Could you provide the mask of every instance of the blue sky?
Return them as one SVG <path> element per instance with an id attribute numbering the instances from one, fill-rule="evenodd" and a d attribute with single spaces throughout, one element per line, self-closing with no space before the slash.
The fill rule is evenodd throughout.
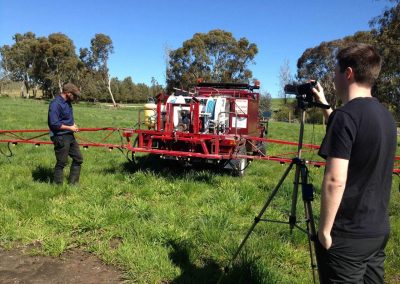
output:
<path id="1" fill-rule="evenodd" d="M 55 32 L 62 32 L 72 39 L 77 49 L 90 46 L 90 41 L 96 33 L 103 33 L 110 36 L 114 45 L 114 54 L 111 55 L 109 64 L 111 76 L 121 79 L 131 75 L 134 82 L 150 84 L 151 77 L 155 77 L 160 84 L 165 84 L 166 50 L 179 48 L 185 40 L 190 39 L 196 31 L 205 33 L 213 29 L 222 29 L 233 33 L 235 38 L 245 37 L 258 46 L 259 52 L 255 58 L 256 65 L 250 65 L 254 77 L 261 81 L 262 91 L 269 91 L 273 96 L 277 96 L 279 88 L 279 70 L 285 60 L 289 60 L 292 74 L 296 73 L 296 62 L 306 48 L 315 46 L 324 41 L 329 41 L 353 34 L 357 31 L 369 30 L 369 21 L 374 17 L 380 15 L 386 6 L 391 6 L 390 1 L 380 0 L 307 0 L 289 0 L 285 1 L 271 0 L 216 0 L 190 1 L 180 0 L 172 1 L 152 0 L 140 1 L 116 0 L 112 1 L 98 0 L 0 0 L 0 45 L 12 44 L 12 36 L 16 33 L 34 32 L 38 36 L 46 36 Z"/>

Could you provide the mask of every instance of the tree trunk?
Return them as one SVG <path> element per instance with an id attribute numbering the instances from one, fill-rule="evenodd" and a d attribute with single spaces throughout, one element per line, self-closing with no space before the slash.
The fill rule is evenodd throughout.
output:
<path id="1" fill-rule="evenodd" d="M 20 95 L 23 99 L 25 97 L 24 94 L 24 85 L 22 84 L 20 88 Z"/>
<path id="2" fill-rule="evenodd" d="M 111 80 L 109 76 L 107 76 L 107 88 L 111 97 L 113 104 L 114 107 L 118 106 L 117 105 L 114 99 L 114 98 L 111 88 Z"/>
<path id="3" fill-rule="evenodd" d="M 39 85 L 35 84 L 32 90 L 33 98 L 37 98 L 38 86 Z"/>
<path id="4" fill-rule="evenodd" d="M 60 93 L 62 93 L 62 86 L 60 78 L 58 78 L 58 85 Z"/>
<path id="5" fill-rule="evenodd" d="M 24 83 L 26 91 L 26 98 L 29 99 L 30 95 L 30 91 L 29 82 L 28 81 L 24 81 Z"/>

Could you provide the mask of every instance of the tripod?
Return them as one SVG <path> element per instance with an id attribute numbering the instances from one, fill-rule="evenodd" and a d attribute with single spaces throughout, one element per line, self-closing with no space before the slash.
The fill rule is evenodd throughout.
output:
<path id="1" fill-rule="evenodd" d="M 308 182 L 308 169 L 305 160 L 301 158 L 302 154 L 304 128 L 305 120 L 305 111 L 309 104 L 309 103 L 302 101 L 298 101 L 298 104 L 301 109 L 301 120 L 297 156 L 293 159 L 274 189 L 267 199 L 265 204 L 259 213 L 254 219 L 253 223 L 228 264 L 225 268 L 223 273 L 219 279 L 218 284 L 222 281 L 224 275 L 229 269 L 229 268 L 236 259 L 251 234 L 256 226 L 261 221 L 285 224 L 289 224 L 290 228 L 291 233 L 294 227 L 307 234 L 311 266 L 313 278 L 313 283 L 316 283 L 318 276 L 317 263 L 315 251 L 315 246 L 313 247 L 311 241 L 315 242 L 317 237 L 317 236 L 311 203 L 313 200 L 314 192 L 313 185 Z M 292 169 L 294 165 L 295 167 L 294 186 L 292 196 L 291 210 L 288 222 L 266 219 L 262 219 L 265 212 L 279 190 L 282 184 Z M 296 211 L 299 185 L 301 185 L 302 191 L 302 197 L 304 204 L 306 227 L 305 229 L 297 225 Z M 322 107 L 318 103 L 317 107 Z M 323 108 L 327 108 L 324 104 Z"/>

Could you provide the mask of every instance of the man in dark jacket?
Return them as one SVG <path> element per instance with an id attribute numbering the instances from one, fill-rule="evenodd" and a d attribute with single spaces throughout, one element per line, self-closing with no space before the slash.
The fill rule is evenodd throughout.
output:
<path id="1" fill-rule="evenodd" d="M 50 131 L 50 137 L 54 144 L 54 149 L 56 158 L 56 162 L 54 176 L 54 184 L 62 184 L 64 179 L 63 171 L 68 161 L 68 156 L 72 157 L 72 161 L 68 183 L 75 184 L 79 182 L 81 166 L 83 159 L 79 146 L 74 136 L 74 133 L 80 131 L 74 121 L 73 111 L 71 103 L 72 101 L 76 100 L 80 93 L 78 88 L 73 83 L 68 83 L 63 86 L 62 93 L 60 94 L 50 103 L 48 115 L 48 124 Z"/>
<path id="2" fill-rule="evenodd" d="M 384 283 L 384 265 L 385 255 L 384 251 L 389 235 L 389 224 L 388 207 L 392 182 L 392 173 L 397 142 L 395 121 L 389 111 L 371 95 L 371 89 L 380 72 L 381 58 L 372 46 L 364 44 L 355 44 L 341 50 L 338 54 L 334 81 L 337 95 L 345 105 L 333 111 L 324 109 L 325 116 L 329 118 L 325 137 L 318 154 L 326 159 L 326 167 L 321 192 L 321 211 L 318 234 L 317 255 L 321 283 Z M 316 98 L 322 103 L 327 104 L 321 85 L 317 85 L 314 91 Z"/>

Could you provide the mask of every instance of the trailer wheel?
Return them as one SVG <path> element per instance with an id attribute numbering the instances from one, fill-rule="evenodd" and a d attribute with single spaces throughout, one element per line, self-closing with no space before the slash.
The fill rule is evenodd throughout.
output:
<path id="1" fill-rule="evenodd" d="M 246 158 L 241 158 L 239 159 L 233 159 L 229 160 L 230 165 L 231 164 L 234 176 L 243 177 L 244 175 L 245 170 L 249 164 Z M 246 148 L 244 145 L 239 148 L 238 154 L 243 155 L 247 155 Z"/>
<path id="2" fill-rule="evenodd" d="M 139 168 L 141 164 L 144 164 L 149 159 L 150 155 L 146 153 L 136 152 L 132 151 L 131 154 L 131 160 L 134 166 Z M 139 137 L 136 137 L 132 145 L 135 149 L 138 146 L 139 142 Z"/>
<path id="3" fill-rule="evenodd" d="M 256 155 L 261 156 L 265 156 L 266 154 L 266 142 L 262 141 L 261 142 L 257 144 L 257 147 L 255 152 L 253 153 Z"/>
<path id="4" fill-rule="evenodd" d="M 134 165 L 137 166 L 138 162 L 136 154 L 133 150 L 131 153 L 131 160 Z M 134 148 L 137 147 L 138 143 L 138 137 L 136 137 L 132 145 Z"/>

